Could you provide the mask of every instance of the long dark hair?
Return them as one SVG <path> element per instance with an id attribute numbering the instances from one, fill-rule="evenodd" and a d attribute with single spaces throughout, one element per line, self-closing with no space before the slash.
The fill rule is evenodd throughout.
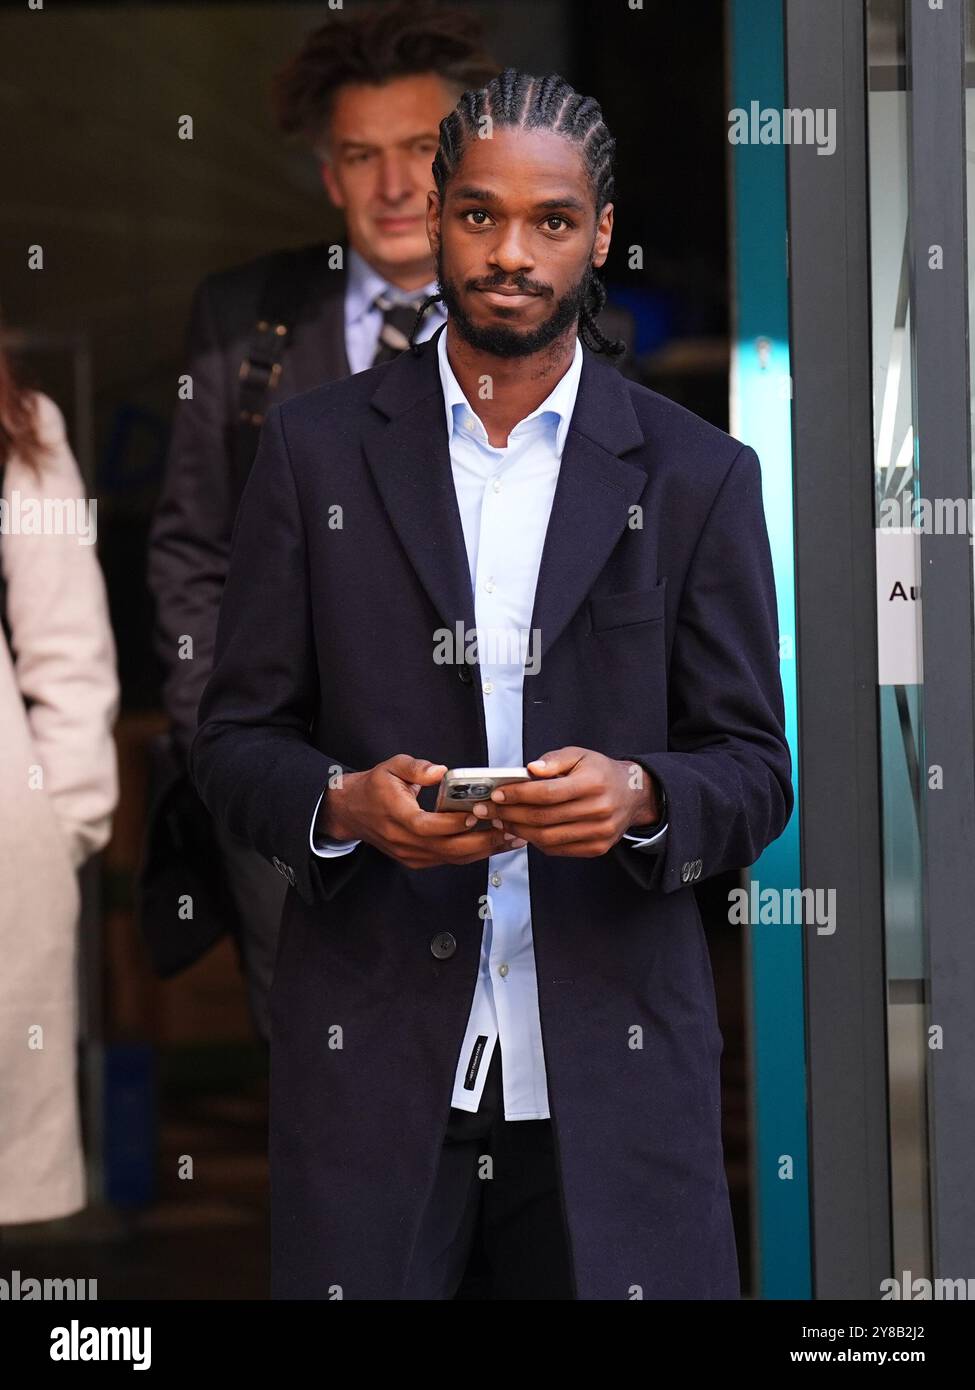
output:
<path id="1" fill-rule="evenodd" d="M 39 434 L 37 418 L 37 397 L 33 387 L 26 382 L 0 340 L 0 469 L 15 454 L 37 472 L 40 468 L 45 446 Z"/>

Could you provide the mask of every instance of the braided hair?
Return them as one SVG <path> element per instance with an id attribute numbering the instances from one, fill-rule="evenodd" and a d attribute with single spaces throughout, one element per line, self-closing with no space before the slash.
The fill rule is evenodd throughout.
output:
<path id="1" fill-rule="evenodd" d="M 454 175 L 469 141 L 476 138 L 488 119 L 492 127 L 517 127 L 523 129 L 548 129 L 580 145 L 597 212 L 613 199 L 615 188 L 613 169 L 614 139 L 604 121 L 598 101 L 578 93 L 558 74 L 537 77 L 508 67 L 480 89 L 465 91 L 455 108 L 440 123 L 440 143 L 431 168 L 441 200 L 448 181 Z M 591 265 L 579 322 L 579 335 L 585 345 L 595 352 L 618 356 L 626 350 L 624 341 L 605 338 L 596 321 L 606 302 L 606 289 Z M 418 350 L 413 340 L 428 307 L 442 296 L 435 293 L 422 302 L 409 340 L 412 351 Z"/>

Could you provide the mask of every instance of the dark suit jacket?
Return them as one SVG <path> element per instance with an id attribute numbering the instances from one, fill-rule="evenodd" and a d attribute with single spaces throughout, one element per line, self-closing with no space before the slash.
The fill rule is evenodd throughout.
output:
<path id="1" fill-rule="evenodd" d="M 476 625 L 462 528 L 454 490 L 434 343 L 419 353 L 300 396 L 271 411 L 238 515 L 211 676 L 191 753 L 191 773 L 210 811 L 289 876 L 273 989 L 270 1140 L 274 1297 L 398 1298 L 437 1164 L 478 968 L 486 863 L 411 872 L 365 843 L 345 858 L 319 859 L 309 851 L 309 827 L 316 802 L 336 768 L 364 769 L 400 751 L 456 766 L 487 761 L 481 685 L 468 669 L 433 662 L 435 628 Z M 551 857 L 529 848 L 533 934 L 549 1095 L 578 1298 L 737 1298 L 738 1273 L 721 1146 L 718 1030 L 711 969 L 692 882 L 752 862 L 784 829 L 794 805 L 779 672 L 773 576 L 755 451 L 672 402 L 631 382 L 587 350 L 544 547 L 531 627 L 540 629 L 541 670 L 524 683 L 524 757 L 570 743 L 641 762 L 667 791 L 670 829 L 664 853 L 650 856 L 623 845 L 595 859 Z M 453 956 L 437 959 L 430 943 L 443 930 L 457 938 Z"/>
<path id="2" fill-rule="evenodd" d="M 211 665 L 218 610 L 229 557 L 230 537 L 243 479 L 239 479 L 235 443 L 238 422 L 239 369 L 249 349 L 267 280 L 281 253 L 271 253 L 250 262 L 206 277 L 195 292 L 186 339 L 184 371 L 193 378 L 193 398 L 177 404 L 163 482 L 149 537 L 148 582 L 156 603 L 155 646 L 164 671 L 163 695 L 177 749 L 185 755 L 196 728 L 197 706 Z M 281 375 L 271 399 L 282 403 L 293 395 L 349 375 L 344 326 L 345 269 L 329 268 L 329 245 L 320 242 L 295 250 L 294 280 L 301 289 L 301 310 L 283 360 Z M 628 344 L 617 367 L 628 376 L 636 372 L 632 352 L 635 325 L 629 312 L 608 304 L 599 321 L 603 332 Z M 193 660 L 182 658 L 180 642 L 186 634 L 193 637 Z"/>
<path id="3" fill-rule="evenodd" d="M 238 423 L 239 368 L 249 349 L 269 272 L 275 260 L 274 253 L 203 279 L 194 296 L 185 345 L 183 370 L 193 378 L 193 398 L 177 404 L 161 492 L 149 531 L 148 580 L 156 602 L 156 648 L 164 670 L 164 699 L 178 749 L 185 754 L 195 731 L 198 701 L 211 667 L 217 616 L 229 558 L 231 532 L 239 496 L 234 444 Z M 275 396 L 279 400 L 348 374 L 344 337 L 344 271 L 329 270 L 324 246 L 314 245 L 298 252 L 307 270 L 307 298 L 284 361 Z M 180 659 L 180 640 L 185 634 L 193 637 L 193 660 Z"/>

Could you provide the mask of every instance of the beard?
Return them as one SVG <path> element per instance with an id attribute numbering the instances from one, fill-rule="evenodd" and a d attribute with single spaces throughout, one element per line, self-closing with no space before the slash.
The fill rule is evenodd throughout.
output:
<path id="1" fill-rule="evenodd" d="M 475 323 L 464 310 L 457 285 L 444 273 L 442 251 L 438 249 L 436 260 L 438 290 L 453 326 L 462 338 L 474 349 L 502 358 L 514 358 L 528 356 L 547 348 L 564 334 L 578 319 L 585 302 L 593 267 L 588 266 L 577 284 L 556 301 L 548 318 L 530 330 L 521 330 L 502 324 L 483 326 Z"/>

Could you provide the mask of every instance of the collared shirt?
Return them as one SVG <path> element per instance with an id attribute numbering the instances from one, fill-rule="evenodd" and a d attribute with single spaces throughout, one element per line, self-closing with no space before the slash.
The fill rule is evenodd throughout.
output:
<path id="1" fill-rule="evenodd" d="M 537 636 L 530 628 L 541 555 L 583 364 L 582 348 L 577 338 L 572 363 L 546 399 L 511 430 L 506 447 L 495 447 L 453 373 L 447 356 L 445 331 L 437 345 L 453 481 L 463 528 L 472 588 L 489 766 L 523 766 L 522 711 L 523 686 L 537 663 Z M 502 1047 L 504 1115 L 507 1120 L 544 1119 L 550 1115 L 538 1003 L 530 908 L 528 848 L 494 854 L 487 861 L 484 922 L 477 984 L 457 1067 L 451 1104 L 458 1109 L 476 1112 L 495 1045 Z M 358 841 L 337 844 L 315 837 L 316 807 L 308 840 L 314 853 L 325 856 L 353 851 Z M 666 824 L 650 837 L 633 837 L 636 849 L 651 843 L 663 845 Z"/>
<path id="2" fill-rule="evenodd" d="M 373 363 L 383 322 L 382 312 L 373 306 L 376 296 L 381 293 L 394 301 L 420 300 L 438 291 L 435 282 L 409 292 L 390 284 L 350 246 L 347 250 L 347 276 L 344 307 L 346 353 L 352 374 L 368 369 Z M 416 342 L 426 341 L 446 320 L 446 312 L 439 300 L 427 310 L 416 336 Z"/>
<path id="3" fill-rule="evenodd" d="M 546 399 L 511 430 L 506 447 L 494 447 L 449 365 L 444 332 L 437 343 L 454 485 L 463 527 L 474 599 L 478 659 L 490 766 L 523 766 L 522 701 L 526 667 L 532 665 L 534 648 L 531 620 L 540 560 L 582 366 L 582 348 L 577 338 L 572 363 Z M 544 1119 L 550 1117 L 538 1005 L 529 895 L 528 848 L 492 855 L 487 862 L 485 916 L 477 985 L 456 1073 L 452 1106 L 474 1112 L 478 1107 L 493 1049 L 501 1039 L 505 1119 Z"/>

